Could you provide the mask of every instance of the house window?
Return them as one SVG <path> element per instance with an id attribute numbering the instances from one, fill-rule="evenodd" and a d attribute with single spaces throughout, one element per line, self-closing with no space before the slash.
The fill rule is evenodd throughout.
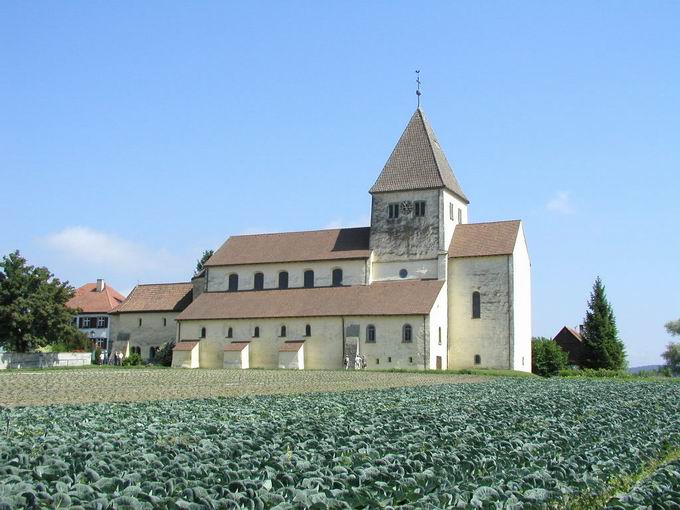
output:
<path id="1" fill-rule="evenodd" d="M 366 342 L 369 343 L 374 343 L 376 340 L 376 329 L 374 325 L 368 325 L 366 329 Z"/>
<path id="2" fill-rule="evenodd" d="M 312 270 L 307 270 L 305 271 L 304 272 L 304 288 L 313 288 L 314 286 L 314 271 Z"/>
<path id="3" fill-rule="evenodd" d="M 475 291 L 472 295 L 472 319 L 479 319 L 481 316 L 481 299 L 479 291 Z"/>
<path id="4" fill-rule="evenodd" d="M 263 290 L 264 286 L 264 274 L 260 272 L 258 272 L 254 274 L 254 289 L 257 290 Z"/>
<path id="5" fill-rule="evenodd" d="M 280 337 L 286 337 L 287 335 L 287 330 L 285 325 L 282 325 L 280 328 Z"/>
<path id="6" fill-rule="evenodd" d="M 228 326 L 227 333 L 226 337 L 229 338 L 233 338 L 233 328 Z"/>
<path id="7" fill-rule="evenodd" d="M 388 204 L 388 218 L 391 219 L 397 219 L 399 216 L 399 204 L 397 203 L 392 203 Z"/>
<path id="8" fill-rule="evenodd" d="M 163 318 L 163 326 L 166 327 L 167 325 L 167 319 L 165 318 Z"/>
<path id="9" fill-rule="evenodd" d="M 305 336 L 310 337 L 311 337 L 311 325 L 307 324 L 305 327 Z"/>
<path id="10" fill-rule="evenodd" d="M 228 280 L 228 291 L 230 292 L 234 292 L 238 290 L 238 274 L 234 273 L 233 273 L 229 275 Z"/>
<path id="11" fill-rule="evenodd" d="M 438 329 L 438 345 L 442 345 L 442 329 L 440 326 Z"/>
<path id="12" fill-rule="evenodd" d="M 474 357 L 474 364 L 476 365 L 480 365 L 481 363 L 481 356 L 478 354 L 477 353 Z"/>
<path id="13" fill-rule="evenodd" d="M 458 208 L 458 223 L 461 224 L 462 224 L 463 220 L 462 219 L 462 209 L 460 208 Z"/>
<path id="14" fill-rule="evenodd" d="M 97 328 L 105 328 L 107 327 L 108 319 L 107 317 L 98 317 L 97 320 Z"/>
<path id="15" fill-rule="evenodd" d="M 278 278 L 278 288 L 281 289 L 287 289 L 288 287 L 288 273 L 287 271 L 283 271 L 279 273 Z"/>
<path id="16" fill-rule="evenodd" d="M 337 268 L 332 271 L 332 285 L 335 286 L 341 286 L 343 283 L 343 270 L 339 268 Z"/>
<path id="17" fill-rule="evenodd" d="M 402 335 L 402 341 L 406 343 L 408 343 L 412 342 L 412 328 L 410 324 L 406 324 L 403 326 Z"/>
<path id="18" fill-rule="evenodd" d="M 131 354 L 137 354 L 141 356 L 141 347 L 139 346 L 134 346 L 129 350 L 131 350 Z"/>
<path id="19" fill-rule="evenodd" d="M 425 216 L 426 206 L 426 202 L 424 201 L 417 201 L 416 200 L 415 205 L 414 213 L 416 217 L 423 217 Z"/>
<path id="20" fill-rule="evenodd" d="M 409 363 L 413 363 L 413 358 L 411 357 L 409 357 Z"/>
<path id="21" fill-rule="evenodd" d="M 141 327 L 142 325 L 142 318 L 138 318 L 138 327 Z"/>
<path id="22" fill-rule="evenodd" d="M 449 206 L 450 220 L 455 221 L 455 208 L 453 203 L 450 203 Z"/>
<path id="23" fill-rule="evenodd" d="M 259 326 L 255 326 L 253 332 L 253 337 L 255 338 L 259 338 L 260 336 L 260 330 Z"/>
<path id="24" fill-rule="evenodd" d="M 200 333 L 200 338 L 206 338 L 206 332 L 207 334 L 206 327 L 202 327 Z"/>

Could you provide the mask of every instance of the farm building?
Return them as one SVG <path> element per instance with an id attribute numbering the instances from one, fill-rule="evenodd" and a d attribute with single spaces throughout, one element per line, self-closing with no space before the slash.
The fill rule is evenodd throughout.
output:
<path id="1" fill-rule="evenodd" d="M 581 366 L 583 364 L 584 352 L 584 341 L 580 332 L 575 329 L 568 326 L 564 326 L 553 339 L 558 345 L 558 346 L 568 354 L 568 363 L 571 365 Z"/>
<path id="2" fill-rule="evenodd" d="M 492 368 L 531 371 L 531 313 L 530 262 L 521 221 L 468 223 L 469 202 L 453 172 L 423 111 L 418 107 L 370 191 L 372 203 L 370 227 L 231 236 L 206 263 L 192 302 L 178 314 L 178 342 L 197 342 L 198 366 L 216 368 L 226 366 L 256 367 L 339 368 L 361 355 L 370 369 L 406 368 L 433 369 Z M 185 351 L 177 351 L 176 356 L 188 357 Z"/>

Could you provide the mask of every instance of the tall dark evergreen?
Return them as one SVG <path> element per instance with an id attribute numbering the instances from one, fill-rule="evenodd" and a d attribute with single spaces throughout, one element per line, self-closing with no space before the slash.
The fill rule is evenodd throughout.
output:
<path id="1" fill-rule="evenodd" d="M 32 266 L 16 251 L 0 259 L 0 344 L 8 351 L 24 352 L 55 343 L 80 346 L 88 339 L 73 325 L 74 311 L 66 307 L 66 302 L 73 296 L 74 290 L 67 282 L 62 282 L 49 272 L 47 268 Z"/>
<path id="2" fill-rule="evenodd" d="M 583 364 L 585 368 L 620 370 L 626 368 L 626 358 L 625 347 L 619 338 L 614 313 L 606 295 L 605 288 L 598 276 L 593 286 L 584 323 L 583 335 L 585 351 Z"/>
<path id="3" fill-rule="evenodd" d="M 197 274 L 201 272 L 203 268 L 205 263 L 213 254 L 213 250 L 205 250 L 202 255 L 200 259 L 197 260 L 195 274 Z"/>

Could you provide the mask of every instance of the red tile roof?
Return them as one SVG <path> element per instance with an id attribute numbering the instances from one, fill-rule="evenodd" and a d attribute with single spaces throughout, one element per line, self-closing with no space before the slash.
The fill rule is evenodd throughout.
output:
<path id="1" fill-rule="evenodd" d="M 181 341 L 183 342 L 178 342 L 173 349 L 173 351 L 190 351 L 200 342 L 196 341 Z"/>
<path id="2" fill-rule="evenodd" d="M 108 313 L 124 301 L 125 297 L 116 290 L 106 284 L 102 292 L 97 292 L 96 287 L 96 283 L 88 283 L 76 289 L 74 297 L 67 302 L 66 306 L 72 309 L 80 309 L 84 313 Z"/>
<path id="3" fill-rule="evenodd" d="M 423 315 L 429 313 L 443 285 L 443 280 L 410 280 L 408 281 L 378 282 L 364 286 L 338 287 L 323 287 L 308 289 L 298 289 L 227 292 L 204 292 L 185 310 L 177 316 L 177 320 L 194 320 L 258 318 L 305 317 L 379 315 Z"/>
<path id="4" fill-rule="evenodd" d="M 205 264 L 206 267 L 243 264 L 292 262 L 303 261 L 368 258 L 370 254 L 369 245 L 370 227 L 362 227 L 299 232 L 294 232 L 233 236 L 226 241 Z"/>
<path id="5" fill-rule="evenodd" d="M 242 341 L 244 342 L 232 342 L 228 344 L 225 345 L 223 350 L 226 351 L 242 351 L 245 347 L 249 345 L 250 342 L 246 341 Z"/>
<path id="6" fill-rule="evenodd" d="M 508 255 L 513 253 L 515 244 L 521 223 L 519 220 L 470 224 L 460 224 L 455 227 L 451 244 L 449 248 L 449 258 L 501 255 Z"/>
<path id="7" fill-rule="evenodd" d="M 193 287 L 192 283 L 173 283 L 169 284 L 145 284 L 136 286 L 124 302 L 111 312 L 113 313 L 146 312 L 162 311 L 177 312 L 184 310 L 191 303 L 192 299 Z"/>
<path id="8" fill-rule="evenodd" d="M 279 349 L 279 352 L 297 352 L 303 346 L 304 342 L 304 340 L 299 340 L 301 341 L 288 341 L 283 344 Z"/>

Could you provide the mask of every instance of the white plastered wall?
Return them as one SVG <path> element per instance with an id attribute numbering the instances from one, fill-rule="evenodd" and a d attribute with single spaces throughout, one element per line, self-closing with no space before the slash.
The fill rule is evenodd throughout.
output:
<path id="1" fill-rule="evenodd" d="M 512 257 L 513 307 L 513 325 L 514 329 L 513 340 L 514 351 L 513 370 L 531 372 L 532 305 L 531 300 L 531 265 L 524 233 L 523 226 L 520 226 Z"/>
<path id="2" fill-rule="evenodd" d="M 448 366 L 448 352 L 447 348 L 448 342 L 448 293 L 447 284 L 445 283 L 436 299 L 428 319 L 430 347 L 429 352 L 429 369 L 436 369 L 436 362 L 437 356 L 441 357 L 441 368 L 445 370 Z"/>
<path id="3" fill-rule="evenodd" d="M 462 223 L 467 225 L 468 221 L 468 205 L 451 193 L 446 190 L 442 190 L 440 198 L 441 203 L 440 214 L 440 221 L 443 225 L 443 229 L 441 229 L 441 241 L 440 250 L 448 250 L 452 239 L 455 227 L 458 223 L 458 209 L 461 209 Z M 453 205 L 453 220 L 450 215 L 451 205 Z"/>
<path id="4" fill-rule="evenodd" d="M 238 290 L 254 290 L 254 274 L 261 271 L 264 275 L 264 289 L 278 289 L 279 272 L 288 271 L 288 288 L 300 288 L 304 286 L 304 271 L 309 270 L 314 270 L 315 287 L 327 287 L 332 285 L 332 271 L 337 268 L 343 269 L 343 285 L 360 285 L 365 284 L 367 280 L 365 259 L 348 259 L 344 260 L 318 261 L 314 262 L 299 262 L 268 264 L 258 264 L 210 267 L 208 271 L 208 290 L 213 291 L 226 291 L 228 287 L 228 281 L 229 275 L 235 273 L 239 275 Z"/>
<path id="5" fill-rule="evenodd" d="M 453 258 L 449 260 L 448 292 L 449 296 L 449 368 L 455 369 L 474 368 L 511 369 L 511 362 L 512 324 L 511 304 L 509 296 L 511 287 L 511 256 L 489 256 L 479 257 Z M 481 318 L 472 319 L 472 294 L 475 290 L 481 293 Z M 474 364 L 475 355 L 479 355 L 482 362 L 478 365 Z"/>
<path id="6" fill-rule="evenodd" d="M 117 342 L 119 333 L 129 334 L 128 348 L 137 347 L 141 347 L 141 355 L 144 360 L 149 359 L 150 347 L 158 348 L 165 343 L 175 341 L 176 337 L 176 324 L 175 320 L 180 312 L 129 312 L 110 315 L 111 337 L 112 343 Z M 139 319 L 143 320 L 140 328 Z"/>

